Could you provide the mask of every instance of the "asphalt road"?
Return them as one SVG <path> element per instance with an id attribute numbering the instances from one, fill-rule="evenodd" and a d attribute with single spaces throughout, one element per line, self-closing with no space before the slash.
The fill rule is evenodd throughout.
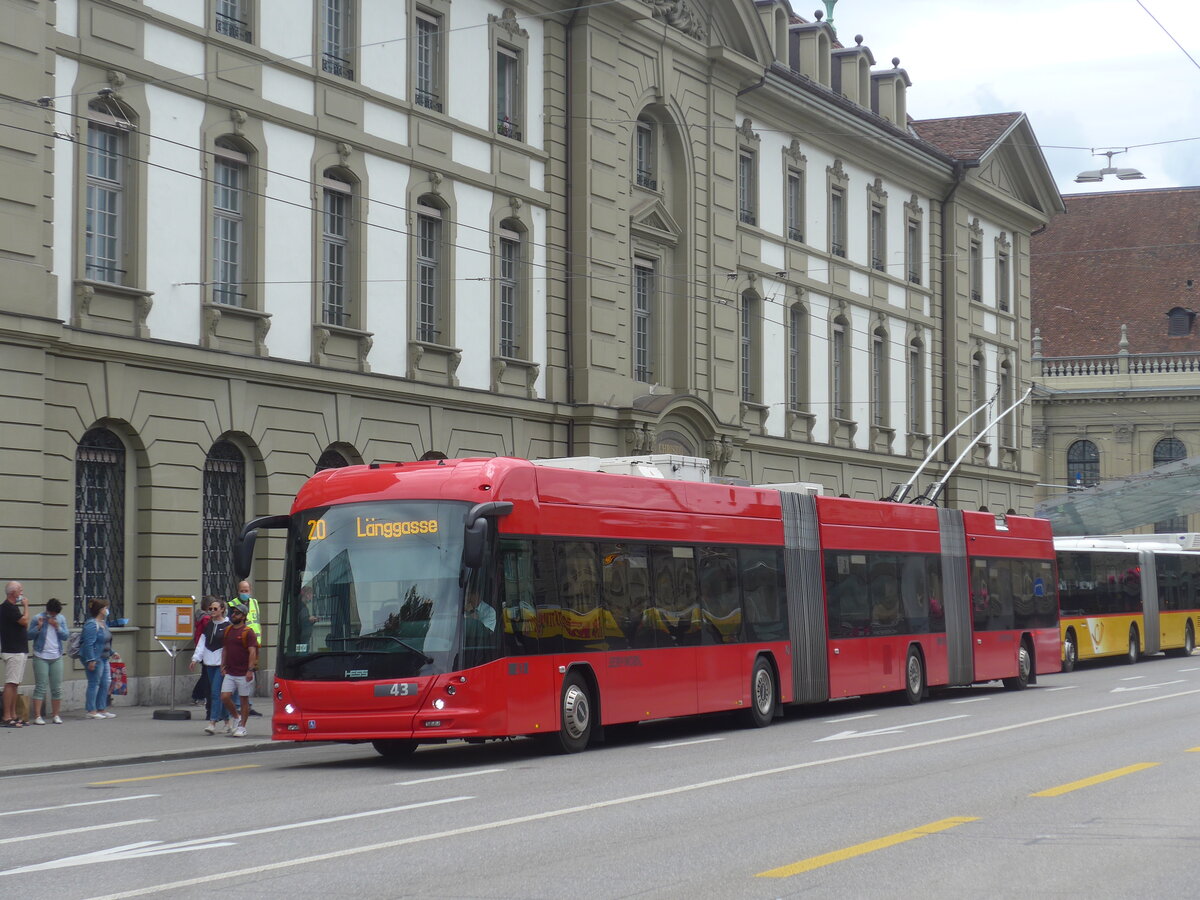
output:
<path id="1" fill-rule="evenodd" d="M 1151 658 L 1135 666 L 1101 665 L 1049 677 L 1022 693 L 991 686 L 950 690 L 920 705 L 851 701 L 795 711 L 765 730 L 744 730 L 725 718 L 643 724 L 631 737 L 572 756 L 549 755 L 530 741 L 423 748 L 406 763 L 386 763 L 367 746 L 328 746 L 0 778 L 0 895 L 28 898 L 171 897 L 430 898 L 1118 897 L 1180 897 L 1200 891 L 1200 829 L 1196 827 L 1200 779 L 1200 662 L 1197 658 Z"/>

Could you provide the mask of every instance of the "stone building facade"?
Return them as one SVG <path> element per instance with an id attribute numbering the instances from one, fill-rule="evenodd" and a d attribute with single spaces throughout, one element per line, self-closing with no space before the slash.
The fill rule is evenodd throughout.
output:
<path id="1" fill-rule="evenodd" d="M 717 474 L 756 482 L 817 481 L 830 493 L 879 498 L 907 479 L 933 445 L 985 399 L 1014 400 L 1030 384 L 1029 238 L 1062 204 L 1023 114 L 914 121 L 909 114 L 909 74 L 818 18 L 801 19 L 785 0 L 630 0 L 601 4 L 472 0 L 0 0 L 6 53 L 0 55 L 0 338 L 10 377 L 3 398 L 3 577 L 21 578 L 35 601 L 58 595 L 78 621 L 89 597 L 104 596 L 127 625 L 117 635 L 141 700 L 162 699 L 170 666 L 154 640 L 155 597 L 231 593 L 228 548 L 242 520 L 287 509 L 297 487 L 318 467 L 442 454 L 540 457 L 668 452 L 709 457 Z M 1037 479 L 1025 410 L 987 434 L 947 484 L 946 502 L 1030 512 Z M 283 543 L 262 540 L 254 578 L 271 641 Z M 937 476 L 979 428 L 948 442 L 929 472 Z"/>

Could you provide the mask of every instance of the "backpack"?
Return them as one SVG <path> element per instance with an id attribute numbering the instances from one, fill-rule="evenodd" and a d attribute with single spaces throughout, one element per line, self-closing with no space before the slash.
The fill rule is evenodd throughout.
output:
<path id="1" fill-rule="evenodd" d="M 80 658 L 80 652 L 82 636 L 82 629 L 70 635 L 67 642 L 66 653 L 69 658 L 76 659 Z"/>

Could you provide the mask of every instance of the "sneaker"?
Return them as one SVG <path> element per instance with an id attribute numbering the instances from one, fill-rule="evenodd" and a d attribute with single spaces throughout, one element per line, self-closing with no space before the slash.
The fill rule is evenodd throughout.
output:
<path id="1" fill-rule="evenodd" d="M 260 712 L 253 708 L 249 709 L 249 717 L 261 717 L 262 715 Z"/>
<path id="2" fill-rule="evenodd" d="M 204 731 L 205 733 L 211 735 L 215 734 L 217 729 L 217 724 L 214 722 L 210 722 L 205 726 Z"/>
<path id="3" fill-rule="evenodd" d="M 63 724 L 63 721 L 60 716 L 56 715 L 52 719 L 52 724 Z"/>
<path id="4" fill-rule="evenodd" d="M 233 725 L 228 722 L 225 723 L 224 732 L 227 735 L 233 735 L 235 730 Z"/>
<path id="5" fill-rule="evenodd" d="M 104 718 L 115 718 L 116 714 L 106 711 L 108 710 L 104 710 L 99 712 L 99 717 Z"/>
<path id="6" fill-rule="evenodd" d="M 85 714 L 85 718 L 92 719 L 101 719 L 105 718 L 103 714 L 99 712 L 88 712 Z"/>
<path id="7" fill-rule="evenodd" d="M 38 716 L 33 720 L 33 724 L 40 725 L 45 725 L 46 723 L 42 716 Z"/>
<path id="8" fill-rule="evenodd" d="M 247 729 L 243 726 L 239 726 L 234 729 L 232 733 L 234 737 L 243 737 L 247 736 Z"/>

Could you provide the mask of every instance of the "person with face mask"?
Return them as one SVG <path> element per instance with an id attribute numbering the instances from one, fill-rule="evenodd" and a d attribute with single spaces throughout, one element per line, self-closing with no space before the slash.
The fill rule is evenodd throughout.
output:
<path id="1" fill-rule="evenodd" d="M 257 662 L 258 646 L 256 633 L 246 625 L 247 608 L 236 601 L 229 606 L 231 624 L 225 633 L 224 649 L 221 669 L 223 678 L 221 688 L 221 701 L 229 715 L 234 716 L 239 712 L 234 703 L 235 694 L 240 696 L 241 703 L 239 724 L 233 729 L 233 737 L 244 737 L 247 733 L 246 726 L 250 711 L 249 696 L 253 688 L 254 672 Z"/>
<path id="2" fill-rule="evenodd" d="M 230 605 L 239 604 L 245 607 L 246 611 L 245 626 L 255 633 L 256 645 L 262 647 L 262 631 L 260 621 L 259 601 L 251 595 L 251 583 L 247 580 L 241 580 L 238 585 L 238 595 L 230 601 Z M 250 705 L 249 715 L 253 717 L 261 716 L 261 713 L 254 709 L 248 694 L 245 699 Z"/>

